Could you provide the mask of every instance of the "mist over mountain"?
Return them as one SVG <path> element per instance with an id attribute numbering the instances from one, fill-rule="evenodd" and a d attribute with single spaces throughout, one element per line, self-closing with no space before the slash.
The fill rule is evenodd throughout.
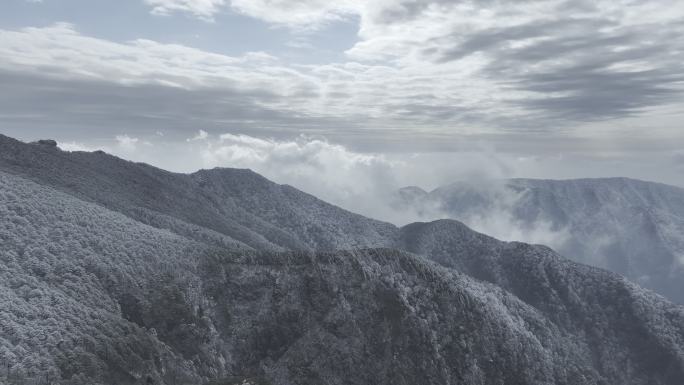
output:
<path id="1" fill-rule="evenodd" d="M 22 381 L 67 384 L 263 384 L 680 384 L 684 376 L 684 308 L 615 274 L 565 259 L 548 247 L 495 240 L 451 219 L 400 227 L 347 212 L 291 187 L 276 184 L 248 170 L 218 169 L 178 175 L 143 164 L 128 162 L 103 153 L 65 152 L 48 142 L 27 144 L 0 135 L 0 349 L 0 380 L 10 383 Z"/>
<path id="2" fill-rule="evenodd" d="M 643 286 L 656 291 L 679 303 L 684 303 L 684 188 L 624 178 L 597 178 L 599 179 L 550 180 L 516 179 L 478 183 L 459 182 L 427 192 L 411 187 L 398 191 L 394 205 L 401 210 L 408 210 L 425 219 L 450 218 L 461 220 L 475 229 L 500 238 L 547 244 L 565 256 L 576 261 L 608 269 L 623 275 Z"/>
<path id="3" fill-rule="evenodd" d="M 508 1 L 478 0 L 143 0 L 121 1 L 63 0 L 2 0 L 0 4 L 0 385 L 684 385 L 684 7 L 681 0 Z"/>

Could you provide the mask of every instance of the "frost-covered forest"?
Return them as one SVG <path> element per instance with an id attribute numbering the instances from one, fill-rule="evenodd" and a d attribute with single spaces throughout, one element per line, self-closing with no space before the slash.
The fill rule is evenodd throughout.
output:
<path id="1" fill-rule="evenodd" d="M 289 187 L 278 185 L 245 170 L 212 170 L 189 175 L 171 173 L 97 153 L 69 153 L 50 146 L 22 143 L 0 136 L 0 383 L 19 384 L 284 384 L 644 384 L 680 385 L 684 376 L 684 309 L 616 274 L 566 260 L 547 247 L 498 241 L 451 220 L 412 224 L 401 228 L 349 213 Z"/>
<path id="2" fill-rule="evenodd" d="M 128 367 L 139 373 L 146 373 L 151 361 L 165 357 L 175 360 L 173 353 L 145 329 L 121 317 L 131 299 L 152 300 L 147 294 L 154 288 L 149 285 L 168 271 L 181 280 L 185 271 L 191 271 L 204 246 L 168 232 L 143 225 L 124 216 L 8 174 L 0 173 L 0 241 L 2 245 L 0 256 L 1 317 L 0 354 L 5 378 L 70 378 L 72 383 L 90 384 L 93 379 L 108 379 L 108 368 L 102 364 L 104 358 L 111 367 Z M 139 304 L 138 317 L 150 317 L 155 305 L 148 302 Z"/>
<path id="3" fill-rule="evenodd" d="M 459 182 L 438 188 L 428 193 L 414 186 L 399 190 L 395 204 L 398 209 L 415 211 L 418 217 L 428 220 L 436 218 L 449 218 L 460 220 L 482 232 L 505 239 L 540 243 L 551 246 L 563 255 L 576 261 L 604 268 L 626 276 L 634 282 L 657 292 L 680 304 L 684 304 L 684 188 L 624 178 L 598 178 L 594 179 L 555 180 L 513 179 L 485 183 Z"/>

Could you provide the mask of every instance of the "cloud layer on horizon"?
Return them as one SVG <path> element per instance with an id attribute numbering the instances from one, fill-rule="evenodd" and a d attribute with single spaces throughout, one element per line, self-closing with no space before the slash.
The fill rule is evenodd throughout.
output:
<path id="1" fill-rule="evenodd" d="M 294 2 L 283 0 L 234 0 L 230 1 L 152 0 L 170 7 L 187 7 L 193 4 L 198 9 L 206 9 L 210 2 L 215 13 L 223 6 L 267 22 L 291 28 L 306 28 L 353 14 L 359 18 L 358 42 L 346 53 L 353 60 L 386 62 L 399 69 L 427 67 L 430 74 L 451 86 L 466 87 L 464 91 L 477 106 L 484 102 L 525 120 L 521 126 L 532 124 L 539 118 L 555 118 L 579 121 L 620 117 L 641 112 L 645 109 L 681 99 L 683 73 L 680 65 L 684 51 L 684 9 L 674 0 L 652 2 L 640 0 L 600 1 L 539 0 L 529 1 L 472 1 L 454 2 L 439 0 L 364 1 L 350 0 L 333 3 L 317 0 Z M 432 111 L 445 117 L 451 112 L 463 113 L 464 97 L 434 92 L 425 104 L 404 105 L 404 110 L 410 113 L 441 106 L 440 99 L 449 99 L 446 108 Z M 499 100 L 483 97 L 492 93 L 504 94 Z M 464 111 L 478 111 L 471 106 Z"/>
<path id="2" fill-rule="evenodd" d="M 573 178 L 576 167 L 585 169 L 585 177 L 615 176 L 615 170 L 631 170 L 633 176 L 648 180 L 654 170 L 673 169 L 672 180 L 678 171 L 672 167 L 677 158 L 649 159 L 634 159 L 629 156 L 602 159 L 585 154 L 545 155 L 537 157 L 522 157 L 481 147 L 458 151 L 425 153 L 360 152 L 321 137 L 301 136 L 288 139 L 280 139 L 264 136 L 260 137 L 227 132 L 216 136 L 201 130 L 182 140 L 170 140 L 164 136 L 138 137 L 123 133 L 100 143 L 68 141 L 59 143 L 60 148 L 67 151 L 93 151 L 99 149 L 130 160 L 144 162 L 176 172 L 190 172 L 217 167 L 248 168 L 278 183 L 289 184 L 321 199 L 358 213 L 399 224 L 445 217 L 439 208 L 428 212 L 397 209 L 393 204 L 394 194 L 399 188 L 411 185 L 429 190 L 458 181 L 489 184 L 511 177 Z M 497 216 L 496 218 L 474 217 L 468 221 L 475 229 L 484 229 L 504 239 L 513 238 L 511 218 Z M 538 242 L 546 235 L 557 237 L 541 224 L 525 240 Z"/>
<path id="3" fill-rule="evenodd" d="M 150 109 L 155 110 L 155 102 L 173 106 L 166 114 L 180 112 L 220 123 L 237 114 L 232 121 L 248 126 L 256 116 L 257 126 L 265 125 L 257 117 L 273 115 L 272 127 L 291 125 L 322 130 L 323 122 L 332 128 L 411 129 L 416 135 L 435 133 L 552 132 L 573 132 L 587 124 L 661 114 L 664 107 L 681 105 L 684 75 L 684 10 L 669 0 L 656 3 L 636 0 L 585 2 L 552 0 L 463 2 L 408 0 L 346 1 L 333 3 L 309 0 L 296 3 L 280 0 L 145 0 L 154 14 L 186 13 L 207 19 L 219 12 L 238 12 L 274 25 L 296 29 L 340 21 L 353 14 L 359 22 L 357 41 L 346 53 L 347 60 L 320 64 L 299 64 L 262 52 L 248 52 L 234 57 L 176 44 L 165 44 L 143 38 L 126 42 L 115 42 L 81 34 L 76 26 L 67 23 L 0 31 L 0 67 L 12 77 L 29 76 L 35 79 L 69 80 L 86 91 L 94 84 L 120 90 L 124 87 L 143 88 L 149 92 L 157 88 L 169 89 L 169 94 L 187 93 L 186 100 L 195 95 L 214 111 L 227 110 L 226 116 L 213 116 L 191 104 L 178 106 L 172 96 L 149 98 Z M 93 103 L 99 101 L 103 108 L 119 109 L 118 102 L 85 95 Z M 165 118 L 165 114 L 154 111 L 150 115 Z"/>
<path id="4" fill-rule="evenodd" d="M 128 147 L 130 157 L 140 157 L 138 149 L 157 154 L 154 144 L 159 135 L 174 146 L 191 146 L 226 133 L 281 142 L 298 142 L 301 135 L 337 145 L 360 155 L 382 154 L 387 160 L 406 159 L 416 153 L 451 161 L 466 153 L 493 153 L 509 164 L 529 163 L 522 176 L 549 176 L 554 165 L 560 177 L 585 176 L 594 170 L 670 182 L 682 177 L 681 163 L 684 66 L 684 9 L 673 0 L 566 1 L 562 0 L 499 1 L 351 0 L 341 2 L 266 0 L 141 0 L 139 4 L 147 17 L 173 22 L 178 14 L 203 25 L 220 22 L 222 12 L 260 20 L 266 28 L 285 30 L 304 38 L 331 33 L 337 23 L 357 25 L 355 40 L 336 60 L 303 62 L 262 50 L 230 54 L 144 38 L 120 41 L 84 32 L 78 25 L 68 23 L 0 28 L 0 123 L 2 132 L 29 140 L 45 135 L 86 149 L 101 141 L 118 152 Z M 178 168 L 171 158 L 161 153 L 141 159 L 162 167 Z M 206 135 L 188 143 L 201 129 Z"/>

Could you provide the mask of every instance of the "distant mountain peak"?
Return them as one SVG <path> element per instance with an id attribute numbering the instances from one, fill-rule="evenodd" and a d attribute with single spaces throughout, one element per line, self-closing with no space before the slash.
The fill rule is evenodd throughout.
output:
<path id="1" fill-rule="evenodd" d="M 404 200 L 402 209 L 409 209 L 424 215 L 421 219 L 428 220 L 445 217 L 460 220 L 480 231 L 498 238 L 550 245 L 563 255 L 580 262 L 614 271 L 677 302 L 684 303 L 684 263 L 679 256 L 684 255 L 684 189 L 674 186 L 624 177 L 588 178 L 562 180 L 517 178 L 489 183 L 460 181 L 446 185 L 412 200 Z"/>

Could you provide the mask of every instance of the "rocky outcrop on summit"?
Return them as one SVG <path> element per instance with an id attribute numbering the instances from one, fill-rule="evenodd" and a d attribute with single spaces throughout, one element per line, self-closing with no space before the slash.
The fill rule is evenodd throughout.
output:
<path id="1" fill-rule="evenodd" d="M 56 148 L 58 145 L 56 141 L 51 139 L 43 139 L 32 143 L 30 144 L 35 144 L 44 146 Z"/>

